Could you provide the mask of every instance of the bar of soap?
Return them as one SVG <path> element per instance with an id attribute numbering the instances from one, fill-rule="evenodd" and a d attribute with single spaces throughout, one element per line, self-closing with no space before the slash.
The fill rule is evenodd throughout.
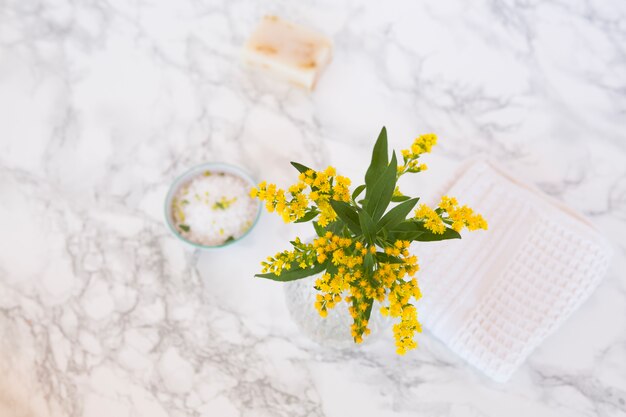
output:
<path id="1" fill-rule="evenodd" d="M 265 16 L 248 41 L 245 46 L 244 53 L 245 60 L 249 63 L 266 69 L 291 82 L 310 90 L 314 88 L 321 72 L 331 59 L 332 53 L 332 45 L 328 38 L 316 32 L 285 21 L 275 16 Z"/>

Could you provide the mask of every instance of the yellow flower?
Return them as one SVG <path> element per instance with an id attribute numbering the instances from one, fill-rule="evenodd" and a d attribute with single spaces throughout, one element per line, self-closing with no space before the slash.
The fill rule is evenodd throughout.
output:
<path id="1" fill-rule="evenodd" d="M 330 204 L 324 201 L 319 201 L 318 207 L 320 211 L 320 214 L 316 221 L 322 226 L 325 227 L 330 223 L 337 219 L 337 215 Z"/>
<path id="2" fill-rule="evenodd" d="M 408 160 L 418 158 L 421 154 L 430 152 L 432 148 L 437 142 L 437 136 L 431 133 L 429 134 L 424 134 L 415 139 L 409 150 L 402 150 L 402 155 L 405 160 Z"/>
<path id="3" fill-rule="evenodd" d="M 342 186 L 347 187 L 351 185 L 351 181 L 349 178 L 341 176 L 336 176 L 337 184 L 338 184 Z"/>
<path id="4" fill-rule="evenodd" d="M 398 166 L 398 177 L 408 172 L 413 173 L 421 172 L 427 169 L 427 165 L 423 163 L 420 164 L 418 160 L 421 155 L 425 153 L 429 153 L 438 140 L 435 134 L 424 134 L 415 139 L 413 143 L 409 149 L 402 150 L 402 154 L 404 162 L 404 165 Z"/>
<path id="5" fill-rule="evenodd" d="M 419 155 L 423 153 L 429 153 L 434 145 L 437 143 L 437 135 L 430 133 L 428 134 L 424 134 L 415 139 L 411 147 L 411 150 L 414 155 Z"/>
<path id="6" fill-rule="evenodd" d="M 336 220 L 337 216 L 329 203 L 330 199 L 345 202 L 350 202 L 350 192 L 349 187 L 351 183 L 349 178 L 337 175 L 334 167 L 330 166 L 323 171 L 308 170 L 299 175 L 299 181 L 285 190 L 277 188 L 275 184 L 260 183 L 257 188 L 250 191 L 250 196 L 265 202 L 266 209 L 270 212 L 275 212 L 282 217 L 285 222 L 294 222 L 306 215 L 310 211 L 309 202 L 315 203 L 320 212 L 318 223 L 324 227 Z M 308 187 L 310 189 L 308 195 L 305 192 Z"/>
<path id="7" fill-rule="evenodd" d="M 423 222 L 425 228 L 436 234 L 444 234 L 446 227 L 443 221 L 435 211 L 431 208 L 424 204 L 421 204 L 415 212 L 415 217 Z"/>
<path id="8" fill-rule="evenodd" d="M 458 202 L 455 197 L 443 196 L 439 205 L 440 208 L 447 211 L 457 206 Z"/>
<path id="9" fill-rule="evenodd" d="M 327 317 L 329 311 L 344 301 L 352 318 L 351 334 L 355 343 L 361 343 L 370 332 L 368 321 L 375 301 L 381 303 L 380 314 L 394 319 L 393 332 L 397 353 L 401 355 L 417 347 L 416 336 L 421 329 L 415 304 L 422 296 L 416 276 L 419 270 L 418 258 L 409 253 L 411 241 L 389 239 L 394 233 L 376 235 L 376 245 L 363 242 L 364 236 L 355 234 L 343 224 L 335 224 L 332 228 L 336 233 L 328 231 L 322 234 L 316 225 L 316 230 L 323 235 L 310 243 L 302 243 L 299 238 L 292 242 L 293 249 L 280 252 L 262 262 L 263 272 L 279 275 L 287 271 L 319 267 L 325 271 L 315 282 L 314 286 L 317 292 L 314 305 L 320 316 Z M 325 228 L 338 220 L 338 216 L 332 207 L 333 201 L 342 201 L 353 205 L 350 189 L 351 182 L 349 178 L 338 175 L 334 167 L 330 166 L 320 171 L 309 169 L 298 176 L 298 181 L 285 189 L 263 182 L 250 191 L 250 196 L 263 202 L 269 212 L 274 211 L 288 223 L 314 214 L 318 226 Z M 466 228 L 470 230 L 487 229 L 487 223 L 483 217 L 466 206 L 461 206 L 455 198 L 444 196 L 436 209 L 421 203 L 409 221 L 435 234 L 443 234 L 449 229 L 460 231 Z M 431 151 L 438 138 L 433 134 L 424 134 L 415 139 L 410 148 L 402 151 L 403 160 L 397 168 L 397 176 L 427 170 L 427 165 L 419 161 L 420 156 Z M 397 197 L 403 195 L 397 186 L 392 194 Z M 369 265 L 365 269 L 366 257 Z M 384 251 L 381 255 L 377 250 Z"/>
<path id="10" fill-rule="evenodd" d="M 471 231 L 480 229 L 487 230 L 488 226 L 484 218 L 479 214 L 475 213 L 472 209 L 467 206 L 460 206 L 457 200 L 453 197 L 443 196 L 439 205 L 439 207 L 445 214 L 452 223 L 452 228 L 458 232 L 460 232 L 465 227 Z"/>
<path id="11" fill-rule="evenodd" d="M 294 265 L 304 269 L 313 266 L 317 260 L 315 249 L 313 244 L 303 244 L 298 237 L 293 243 L 294 245 L 294 250 L 288 250 L 278 253 L 272 257 L 268 257 L 266 262 L 262 262 L 263 269 L 262 273 L 272 273 L 278 276 L 285 270 L 289 270 Z"/>
<path id="12" fill-rule="evenodd" d="M 412 264 L 416 262 L 416 257 L 408 258 L 405 264 L 386 265 L 384 270 L 389 279 L 382 281 L 380 272 L 375 272 L 374 280 L 365 279 L 363 271 L 363 257 L 365 253 L 377 251 L 375 245 L 365 250 L 361 242 L 355 241 L 349 238 L 337 236 L 329 232 L 322 237 L 316 239 L 312 245 L 317 255 L 319 261 L 321 257 L 331 259 L 336 268 L 336 272 L 331 274 L 327 273 L 316 282 L 316 287 L 320 292 L 321 297 L 316 302 L 316 307 L 322 316 L 326 315 L 327 311 L 343 300 L 347 301 L 350 305 L 349 310 L 354 320 L 352 327 L 353 339 L 357 342 L 370 332 L 365 315 L 371 306 L 373 298 L 383 302 L 386 292 L 385 285 L 391 285 L 397 280 L 402 280 L 409 269 L 413 271 L 418 268 Z M 399 249 L 407 244 L 403 241 L 394 244 L 394 248 Z M 344 292 L 351 294 L 346 297 L 341 297 Z"/>

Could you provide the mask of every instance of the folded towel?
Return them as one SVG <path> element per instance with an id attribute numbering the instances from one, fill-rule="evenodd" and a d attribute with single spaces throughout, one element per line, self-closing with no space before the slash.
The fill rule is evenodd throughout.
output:
<path id="1" fill-rule="evenodd" d="M 463 239 L 420 245 L 417 251 L 420 261 L 419 281 L 424 296 L 419 303 L 420 319 L 428 330 L 468 362 L 496 381 L 505 382 L 534 349 L 586 300 L 607 272 L 612 251 L 607 241 L 580 215 L 534 188 L 519 182 L 491 163 L 480 161 L 474 163 L 457 178 L 445 194 L 456 197 L 461 204 L 466 204 L 482 214 L 489 223 L 489 230 L 463 234 Z"/>

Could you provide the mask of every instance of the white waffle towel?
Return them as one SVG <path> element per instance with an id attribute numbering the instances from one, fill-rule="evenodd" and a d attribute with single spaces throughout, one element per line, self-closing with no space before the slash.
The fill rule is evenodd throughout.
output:
<path id="1" fill-rule="evenodd" d="M 517 181 L 490 162 L 480 161 L 472 164 L 457 178 L 445 194 L 456 197 L 461 204 L 466 204 L 482 214 L 489 223 L 489 231 L 464 232 L 463 239 L 419 245 L 420 274 L 419 279 L 424 296 L 419 303 L 420 318 L 427 329 L 461 357 L 496 381 L 505 382 L 534 349 L 587 299 L 607 272 L 612 251 L 607 241 L 580 215 L 534 188 Z"/>

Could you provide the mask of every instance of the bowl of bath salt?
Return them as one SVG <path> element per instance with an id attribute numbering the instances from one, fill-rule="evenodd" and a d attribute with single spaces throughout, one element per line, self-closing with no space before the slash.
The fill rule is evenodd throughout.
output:
<path id="1" fill-rule="evenodd" d="M 260 201 L 250 198 L 250 189 L 256 185 L 249 175 L 236 166 L 222 163 L 207 163 L 193 168 L 181 176 L 172 184 L 165 201 L 166 224 L 175 236 L 196 248 L 205 249 L 223 248 L 245 237 L 255 225 L 260 214 Z"/>

